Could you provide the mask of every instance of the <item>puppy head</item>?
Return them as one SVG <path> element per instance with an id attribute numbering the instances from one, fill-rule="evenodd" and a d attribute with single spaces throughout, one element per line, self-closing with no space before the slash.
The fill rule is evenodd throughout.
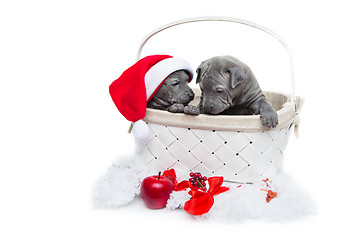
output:
<path id="1" fill-rule="evenodd" d="M 201 64 L 197 69 L 197 78 L 196 83 L 198 83 L 202 92 L 201 99 L 199 106 L 201 113 L 218 114 L 231 107 L 234 98 L 238 94 L 241 83 L 246 77 L 243 66 L 224 57 L 215 57 L 202 62 Z"/>
<path id="2" fill-rule="evenodd" d="M 169 75 L 166 79 L 162 84 L 153 97 L 148 103 L 148 107 L 160 109 L 165 109 L 169 106 L 175 103 L 180 103 L 186 105 L 194 99 L 194 93 L 188 84 L 190 75 L 184 70 L 179 70 Z"/>

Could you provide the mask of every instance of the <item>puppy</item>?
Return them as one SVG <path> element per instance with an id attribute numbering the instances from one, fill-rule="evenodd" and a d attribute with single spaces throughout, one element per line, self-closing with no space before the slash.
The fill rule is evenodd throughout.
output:
<path id="1" fill-rule="evenodd" d="M 200 115 L 200 110 L 195 106 L 188 105 L 188 103 L 194 99 L 194 93 L 188 84 L 189 76 L 185 70 L 179 70 L 169 75 L 157 91 L 151 100 L 147 103 L 147 107 L 156 109 L 165 110 L 175 113 L 183 113 L 191 115 Z"/>
<path id="2" fill-rule="evenodd" d="M 253 73 L 249 67 L 236 58 L 231 56 L 217 56 L 209 59 L 201 63 L 197 70 L 197 78 L 196 83 L 199 83 L 202 93 L 200 102 L 198 106 L 201 113 L 218 114 L 226 114 L 233 115 L 240 114 L 244 115 L 253 114 L 260 114 L 263 125 L 269 128 L 277 127 L 278 121 L 277 114 L 272 106 L 267 100 L 263 94 Z"/>

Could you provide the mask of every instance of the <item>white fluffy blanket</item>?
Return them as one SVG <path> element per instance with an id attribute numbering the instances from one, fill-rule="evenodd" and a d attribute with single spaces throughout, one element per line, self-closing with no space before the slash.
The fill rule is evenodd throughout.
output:
<path id="1" fill-rule="evenodd" d="M 281 221 L 294 220 L 317 212 L 315 204 L 308 194 L 299 187 L 290 176 L 284 173 L 281 173 L 272 179 L 270 184 L 272 190 L 278 193 L 277 197 L 268 202 L 265 201 L 267 192 L 260 189 L 265 189 L 264 181 L 261 179 L 253 184 L 244 185 L 239 188 L 229 185 L 230 190 L 214 197 L 215 201 L 213 206 L 209 212 L 203 215 L 194 218 L 204 220 L 229 221 L 241 221 L 251 219 L 260 219 L 274 221 Z M 117 161 L 95 182 L 92 194 L 92 199 L 94 207 L 99 208 L 117 208 L 126 205 L 131 202 L 139 195 L 140 191 L 141 180 L 146 177 L 155 174 L 144 171 L 139 160 L 135 155 L 121 158 Z M 183 207 L 185 202 L 190 199 L 190 195 L 185 191 L 172 193 L 166 207 L 171 210 Z M 185 173 L 177 172 L 178 180 L 180 181 L 189 178 Z"/>

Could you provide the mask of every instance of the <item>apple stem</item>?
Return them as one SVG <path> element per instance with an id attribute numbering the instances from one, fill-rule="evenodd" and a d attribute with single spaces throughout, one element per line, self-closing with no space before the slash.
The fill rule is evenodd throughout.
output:
<path id="1" fill-rule="evenodd" d="M 158 179 L 159 181 L 161 174 L 161 170 L 158 175 Z"/>

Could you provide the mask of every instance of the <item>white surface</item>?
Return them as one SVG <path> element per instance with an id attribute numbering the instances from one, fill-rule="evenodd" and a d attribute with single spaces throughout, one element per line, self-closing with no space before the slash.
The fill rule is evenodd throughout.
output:
<path id="1" fill-rule="evenodd" d="M 170 234 L 176 239 L 200 237 L 206 239 L 228 238 L 232 236 L 261 239 L 303 239 L 307 237 L 322 239 L 328 237 L 350 239 L 359 236 L 357 229 L 359 212 L 358 197 L 358 137 L 357 121 L 359 117 L 357 100 L 358 62 L 360 37 L 357 32 L 359 19 L 356 1 L 250 1 L 246 2 L 230 1 L 184 1 L 171 6 L 165 1 L 128 2 L 112 1 L 93 2 L 85 1 L 10 1 L 0 4 L 0 67 L 0 147 L 0 203 L 1 239 L 118 239 L 128 234 L 149 239 L 158 239 Z M 118 155 L 130 151 L 133 146 L 132 138 L 126 134 L 129 124 L 117 111 L 108 93 L 108 87 L 135 59 L 138 45 L 146 34 L 166 23 L 179 19 L 202 15 L 224 15 L 244 18 L 268 27 L 285 39 L 294 55 L 297 94 L 305 98 L 306 102 L 302 111 L 299 141 L 291 138 L 285 156 L 285 170 L 293 176 L 302 187 L 310 193 L 319 205 L 319 213 L 314 217 L 290 223 L 269 223 L 258 221 L 229 224 L 218 224 L 195 222 L 186 213 L 147 210 L 137 203 L 117 210 L 93 210 L 89 203 L 91 186 Z M 237 56 L 253 69 L 263 89 L 284 91 L 271 81 L 289 75 L 265 62 L 274 63 L 278 57 L 281 66 L 280 54 L 272 54 L 270 59 L 260 56 L 263 45 L 258 45 L 253 54 Z M 192 53 L 194 65 L 207 57 L 228 52 L 212 48 L 182 48 L 176 44 L 177 56 L 188 60 L 187 54 Z M 232 39 L 232 33 L 227 30 L 214 32 L 208 31 L 207 35 L 210 40 L 219 35 L 226 39 Z M 188 34 L 188 42 L 198 43 L 199 37 Z M 277 49 L 267 47 L 270 52 Z M 176 233 L 175 229 L 186 229 Z M 240 43 L 239 48 L 247 44 Z M 268 77 L 268 81 L 260 81 Z"/>

